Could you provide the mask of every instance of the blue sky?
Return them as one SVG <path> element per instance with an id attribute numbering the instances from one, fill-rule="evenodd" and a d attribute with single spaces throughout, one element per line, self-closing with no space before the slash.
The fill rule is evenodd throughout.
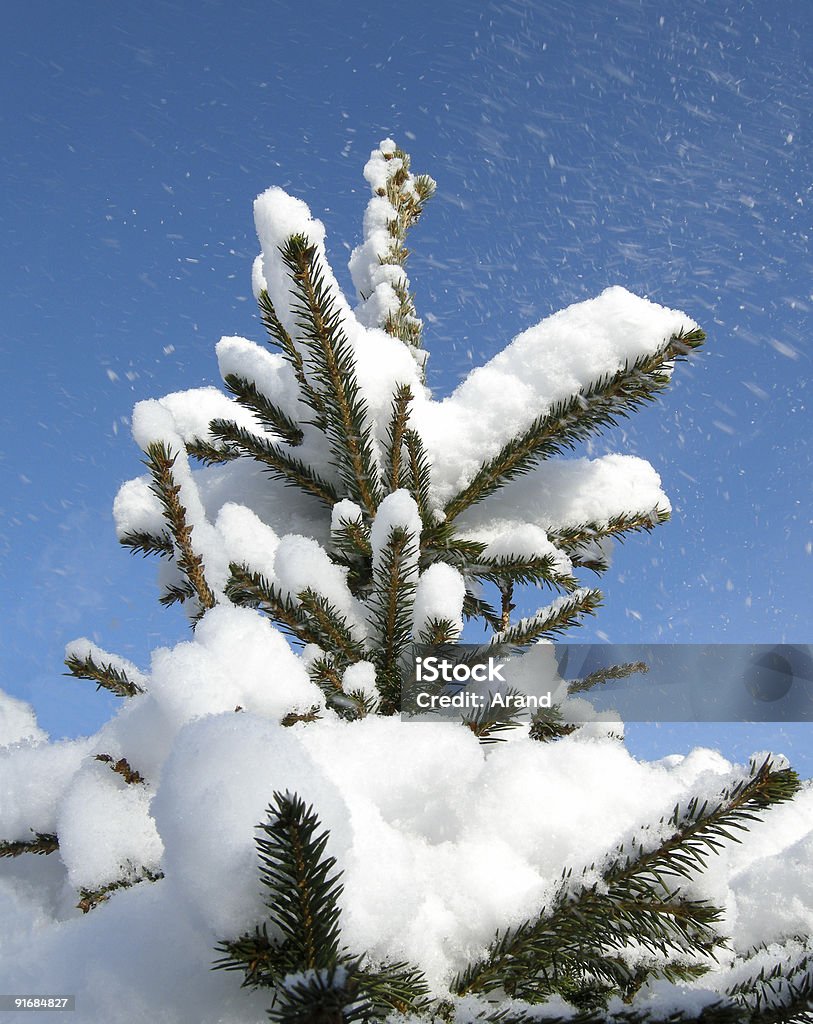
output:
<path id="1" fill-rule="evenodd" d="M 813 528 L 811 517 L 811 148 L 813 10 L 807 0 L 771 3 L 519 0 L 490 4 L 459 0 L 401 5 L 143 0 L 137 5 L 11 0 L 4 13 L 0 215 L 7 254 L 0 336 L 4 384 L 0 415 L 0 686 L 32 702 L 54 736 L 93 729 L 115 704 L 61 675 L 64 642 L 83 634 L 143 665 L 151 648 L 185 636 L 183 618 L 156 606 L 153 565 L 130 558 L 115 542 L 110 509 L 118 485 L 141 470 L 127 422 L 134 401 L 218 380 L 213 346 L 222 334 L 261 335 L 250 293 L 253 197 L 272 183 L 303 197 L 325 222 L 339 274 L 358 235 L 367 192 L 360 171 L 373 145 L 390 134 L 438 181 L 439 192 L 414 235 L 410 272 L 431 353 L 429 381 L 438 395 L 540 317 L 615 283 L 692 314 L 710 335 L 705 354 L 679 372 L 667 399 L 597 443 L 594 449 L 636 453 L 654 462 L 674 503 L 673 522 L 646 539 L 629 539 L 605 581 L 606 607 L 583 631 L 585 641 L 809 643 Z M 742 754 L 775 744 L 806 759 L 810 730 L 670 727 L 633 738 L 642 750 L 683 749 L 696 739 Z"/>

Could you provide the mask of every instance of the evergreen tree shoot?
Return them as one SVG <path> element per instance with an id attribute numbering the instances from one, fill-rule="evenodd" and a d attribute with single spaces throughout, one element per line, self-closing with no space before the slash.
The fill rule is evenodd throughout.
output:
<path id="1" fill-rule="evenodd" d="M 189 638 L 153 653 L 148 673 L 82 638 L 66 649 L 68 672 L 122 698 L 117 716 L 88 739 L 49 743 L 20 703 L 4 696 L 0 760 L 0 888 L 5 914 L 0 991 L 75 993 L 78 1020 L 312 1024 L 345 1020 L 486 1021 L 784 1022 L 813 1020 L 813 793 L 780 757 L 760 754 L 744 769 L 707 750 L 649 765 L 629 757 L 616 724 L 578 722 L 571 712 L 591 688 L 641 665 L 558 683 L 557 704 L 531 718 L 478 712 L 451 722 L 407 722 L 398 715 L 417 644 L 458 644 L 467 619 L 486 630 L 485 648 L 525 652 L 516 662 L 525 682 L 553 679 L 550 642 L 596 611 L 602 595 L 589 581 L 609 570 L 612 541 L 665 523 L 671 510 L 652 465 L 631 455 L 582 456 L 581 444 L 656 399 L 705 338 L 691 318 L 613 287 L 526 330 L 441 401 L 426 389 L 423 329 L 407 277 L 407 236 L 436 189 L 431 178 L 411 172 L 409 156 L 385 139 L 364 168 L 372 193 L 350 269 L 358 300 L 352 308 L 337 285 L 326 254 L 324 229 L 302 202 L 273 187 L 254 203 L 261 252 L 252 269 L 259 314 L 258 339 L 222 338 L 216 349 L 225 389 L 201 388 L 137 404 L 132 421 L 146 473 L 122 486 L 113 508 L 120 541 L 135 553 L 159 559 L 159 601 L 188 611 Z M 539 610 L 518 619 L 514 605 L 533 591 L 541 594 Z"/>

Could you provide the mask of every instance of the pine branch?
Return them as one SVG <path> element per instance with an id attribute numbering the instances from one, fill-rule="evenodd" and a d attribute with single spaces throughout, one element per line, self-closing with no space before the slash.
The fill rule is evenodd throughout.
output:
<path id="1" fill-rule="evenodd" d="M 345 618 L 321 595 L 309 588 L 300 593 L 296 599 L 282 593 L 277 586 L 245 565 L 231 563 L 229 567 L 230 575 L 225 590 L 226 596 L 237 605 L 256 608 L 262 611 L 293 639 L 303 645 L 312 644 L 333 651 L 333 665 L 345 667 L 365 657 L 363 644 L 355 639 Z"/>
<path id="2" fill-rule="evenodd" d="M 424 996 L 428 990 L 421 972 L 407 964 L 386 964 L 375 970 L 361 966 L 363 957 L 334 964 L 317 971 L 309 971 L 284 978 L 278 987 L 276 1000 L 268 1012 L 269 1019 L 277 1024 L 351 1024 L 384 1020 L 396 1013 L 403 1015 L 421 1011 L 426 1003 Z"/>
<path id="3" fill-rule="evenodd" d="M 480 558 L 480 564 L 472 566 L 469 571 L 473 577 L 502 586 L 538 585 L 543 584 L 570 592 L 578 589 L 578 582 L 572 575 L 557 568 L 557 561 L 553 555 L 530 556 L 506 555 L 488 559 Z"/>
<path id="4" fill-rule="evenodd" d="M 265 466 L 269 473 L 275 478 L 290 486 L 294 486 L 316 497 L 325 505 L 330 508 L 338 501 L 338 496 L 333 486 L 303 461 L 281 450 L 278 446 L 264 438 L 249 431 L 232 421 L 221 419 L 213 419 L 210 425 L 210 432 L 216 439 L 227 443 L 240 453 L 251 457 Z"/>
<path id="5" fill-rule="evenodd" d="M 511 624 L 510 617 L 516 606 L 513 602 L 513 582 L 508 582 L 499 585 L 501 601 L 500 620 L 500 632 L 503 633 L 508 630 Z"/>
<path id="6" fill-rule="evenodd" d="M 347 569 L 346 583 L 351 593 L 357 598 L 364 599 L 368 594 L 372 580 L 372 551 L 369 525 L 365 520 L 360 509 L 355 517 L 350 515 L 340 517 L 338 522 L 331 529 L 332 560 Z"/>
<path id="7" fill-rule="evenodd" d="M 64 661 L 69 671 L 65 674 L 81 679 L 97 682 L 97 690 L 103 688 L 118 696 L 131 697 L 144 692 L 141 686 L 130 680 L 124 670 L 115 667 L 109 663 L 96 664 L 91 654 L 87 654 L 83 659 L 71 653 Z"/>
<path id="8" fill-rule="evenodd" d="M 275 1024 L 353 1024 L 370 1021 L 373 1017 L 372 1009 L 361 988 L 357 969 L 341 964 L 334 963 L 323 969 L 296 973 L 282 979 L 278 984 L 273 1004 L 267 1011 L 268 1019 Z"/>
<path id="9" fill-rule="evenodd" d="M 321 719 L 321 709 L 319 705 L 313 705 L 308 712 L 289 712 L 279 721 L 282 726 L 287 728 L 299 723 L 311 723 Z"/>
<path id="10" fill-rule="evenodd" d="M 185 579 L 182 583 L 170 584 L 165 585 L 164 592 L 159 598 L 159 602 L 165 607 L 170 607 L 177 603 L 182 604 L 189 600 L 193 600 L 196 596 L 196 592 L 192 584 Z"/>
<path id="11" fill-rule="evenodd" d="M 412 643 L 412 620 L 415 590 L 417 581 L 417 544 L 413 533 L 401 527 L 392 527 L 378 566 L 373 573 L 373 589 L 370 600 L 372 649 L 370 655 L 375 664 L 383 714 L 393 714 L 399 710 L 401 694 L 401 659 Z"/>
<path id="12" fill-rule="evenodd" d="M 502 625 L 501 614 L 497 611 L 484 599 L 467 590 L 465 594 L 462 611 L 466 620 L 481 619 L 496 633 L 501 631 Z"/>
<path id="13" fill-rule="evenodd" d="M 498 705 L 492 706 L 493 693 L 489 692 L 486 701 L 486 706 L 479 708 L 471 715 L 463 715 L 463 724 L 485 745 L 504 741 L 504 737 L 499 734 L 521 727 L 524 723 L 519 715 L 518 709 L 513 706 L 513 699 L 522 696 L 519 690 L 509 687 L 505 690 L 506 706 Z"/>
<path id="14" fill-rule="evenodd" d="M 556 704 L 549 708 L 539 708 L 534 712 L 529 730 L 529 737 L 535 741 L 544 742 L 551 742 L 576 732 L 581 726 L 564 721 L 560 706 Z"/>
<path id="15" fill-rule="evenodd" d="M 537 417 L 525 431 L 507 443 L 497 455 L 483 464 L 467 487 L 449 501 L 444 510 L 449 521 L 473 504 L 480 501 L 514 478 L 530 471 L 538 462 L 566 452 L 595 433 L 618 422 L 657 397 L 669 384 L 669 364 L 684 357 L 687 352 L 700 346 L 706 336 L 700 329 L 676 334 L 653 355 L 642 355 L 616 373 L 599 379 L 568 399 L 556 403 L 551 409 Z"/>
<path id="16" fill-rule="evenodd" d="M 218 465 L 233 461 L 241 457 L 241 453 L 233 447 L 226 445 L 218 447 L 203 439 L 197 437 L 184 442 L 187 453 L 205 465 Z"/>
<path id="17" fill-rule="evenodd" d="M 385 482 L 390 492 L 397 490 L 401 487 L 403 448 L 407 426 L 409 419 L 409 405 L 413 398 L 412 392 L 409 385 L 399 385 L 393 397 L 392 404 L 392 412 L 388 428 L 384 462 L 385 468 Z"/>
<path id="18" fill-rule="evenodd" d="M 444 522 L 431 522 L 423 528 L 421 539 L 421 563 L 424 568 L 436 561 L 442 561 L 455 567 L 466 577 L 473 576 L 477 567 L 483 559 L 487 544 L 455 535 L 453 524 Z"/>
<path id="19" fill-rule="evenodd" d="M 300 971 L 328 967 L 336 963 L 340 953 L 339 902 L 343 889 L 334 857 L 325 855 L 329 832 L 319 832 L 320 823 L 316 813 L 295 794 L 275 792 L 267 813 L 267 822 L 258 827 L 263 836 L 257 839 L 262 884 L 268 889 L 266 901 L 272 923 L 280 930 L 288 971 Z"/>
<path id="20" fill-rule="evenodd" d="M 371 1006 L 372 1016 L 379 1019 L 388 1018 L 394 1011 L 402 1015 L 415 1014 L 429 1007 L 426 997 L 429 991 L 425 977 L 421 971 L 405 961 L 392 963 L 386 962 L 375 967 L 359 967 L 359 983 L 365 997 Z"/>
<path id="21" fill-rule="evenodd" d="M 666 884 L 669 879 L 691 878 L 695 872 L 704 869 L 709 855 L 719 851 L 726 841 L 738 841 L 734 830 L 744 831 L 767 808 L 792 798 L 799 788 L 799 777 L 789 769 L 774 769 L 769 758 L 759 768 L 753 763 L 750 776 L 723 792 L 714 806 L 692 799 L 684 810 L 677 806 L 667 824 L 673 828 L 672 834 L 648 851 L 640 838 L 620 848 L 601 874 L 602 881 L 570 891 L 564 882 L 549 911 L 497 936 L 484 959 L 469 966 L 455 982 L 454 991 L 460 994 L 503 988 L 509 995 L 522 992 L 522 998 L 542 997 L 554 990 L 557 973 L 563 964 L 582 973 L 585 952 L 594 958 L 608 947 L 622 947 L 630 942 L 659 954 L 688 951 L 709 954 L 721 941 L 714 931 L 722 912 L 705 902 L 686 900 Z"/>
<path id="22" fill-rule="evenodd" d="M 754 1011 L 746 1018 L 749 1024 L 813 1024 L 813 986 L 809 982 L 800 985 L 796 994 L 778 1005 L 767 1005 L 758 1010 Z"/>
<path id="23" fill-rule="evenodd" d="M 344 688 L 342 675 L 334 660 L 328 655 L 314 659 L 308 666 L 309 677 L 320 689 L 325 696 L 326 704 L 345 720 L 357 720 L 377 710 L 377 700 L 359 691 L 347 692 Z"/>
<path id="24" fill-rule="evenodd" d="M 609 681 L 628 677 L 634 674 L 644 674 L 649 672 L 649 666 L 643 662 L 622 664 L 598 669 L 582 679 L 574 680 L 568 683 L 568 693 L 572 694 L 587 691 L 598 685 L 602 685 Z"/>
<path id="25" fill-rule="evenodd" d="M 673 1008 L 671 1003 L 667 1009 L 626 1009 L 619 1011 L 610 1011 L 602 1007 L 593 1007 L 574 1011 L 566 1016 L 540 1015 L 538 1009 L 528 1012 L 520 1009 L 499 1007 L 487 1002 L 479 1014 L 467 1013 L 466 1020 L 473 1024 L 742 1024 L 751 1019 L 742 1017 L 742 1008 L 731 1002 L 720 1000 L 696 1010 L 685 1011 Z"/>
<path id="26" fill-rule="evenodd" d="M 325 410 L 323 400 L 313 388 L 307 378 L 302 356 L 288 332 L 279 319 L 267 290 L 262 290 L 258 301 L 261 317 L 272 344 L 278 348 L 291 366 L 298 384 L 303 401 L 311 408 L 315 415 L 313 425 L 323 430 L 325 426 Z"/>
<path id="27" fill-rule="evenodd" d="M 238 404 L 250 410 L 266 430 L 279 436 L 282 441 L 293 447 L 301 445 L 304 436 L 300 427 L 281 408 L 270 401 L 257 387 L 256 383 L 236 374 L 228 374 L 223 378 L 227 388 L 235 397 Z"/>
<path id="28" fill-rule="evenodd" d="M 750 822 L 761 820 L 761 812 L 793 798 L 800 788 L 798 773 L 789 768 L 775 769 L 769 756 L 759 765 L 751 763 L 749 776 L 722 792 L 716 804 L 712 806 L 695 798 L 691 799 L 684 810 L 677 806 L 668 822 L 675 830 L 672 836 L 649 853 L 641 853 L 634 863 L 636 878 L 644 879 L 645 884 L 662 883 L 665 877 L 690 879 L 694 872 L 705 869 L 708 855 L 722 849 L 726 841 L 740 842 L 734 831 L 747 832 Z M 623 850 L 607 878 L 611 881 L 626 878 L 632 864 L 629 858 L 622 859 Z"/>
<path id="29" fill-rule="evenodd" d="M 31 830 L 34 836 L 33 840 L 15 841 L 0 840 L 0 857 L 15 857 L 27 853 L 46 855 L 55 852 L 60 848 L 56 834 L 35 832 Z"/>
<path id="30" fill-rule="evenodd" d="M 709 952 L 717 940 L 714 926 L 722 919 L 722 911 L 701 901 L 691 901 L 680 898 L 676 892 L 647 890 L 645 895 L 631 895 L 621 886 L 600 891 L 596 884 L 571 892 L 563 885 L 550 911 L 497 935 L 484 959 L 468 967 L 455 981 L 453 991 L 460 996 L 470 992 L 486 994 L 501 988 L 507 995 L 538 1003 L 563 988 L 572 992 L 573 978 L 591 979 L 597 976 L 604 983 L 625 983 L 632 974 L 618 978 L 618 962 L 602 962 L 610 952 L 630 944 L 663 955 L 687 952 Z"/>
<path id="31" fill-rule="evenodd" d="M 132 769 L 126 758 L 114 759 L 110 754 L 99 754 L 95 756 L 95 760 L 109 764 L 112 771 L 120 775 L 127 784 L 144 784 L 145 781 L 142 775 L 137 771 Z"/>
<path id="32" fill-rule="evenodd" d="M 235 940 L 224 941 L 216 945 L 215 950 L 224 955 L 212 963 L 213 970 L 242 971 L 245 976 L 240 987 L 274 987 L 285 974 L 285 961 L 279 943 L 268 938 L 267 924 L 263 923 L 251 934 L 247 934 Z"/>
<path id="33" fill-rule="evenodd" d="M 324 407 L 324 432 L 329 441 L 338 470 L 349 496 L 373 516 L 382 498 L 368 409 L 357 382 L 354 354 L 343 330 L 341 313 L 325 283 L 316 248 L 302 235 L 292 235 L 281 249 L 282 258 L 291 275 L 296 299 L 294 310 L 308 353 L 308 363 Z"/>
<path id="34" fill-rule="evenodd" d="M 225 589 L 226 596 L 236 605 L 255 608 L 262 611 L 293 639 L 304 645 L 311 643 L 319 645 L 319 634 L 300 605 L 289 597 L 282 594 L 277 587 L 265 578 L 261 573 L 252 571 L 248 566 L 235 563 L 231 563 L 229 567 L 230 576 Z"/>
<path id="35" fill-rule="evenodd" d="M 332 531 L 331 539 L 335 548 L 342 554 L 349 558 L 356 558 L 369 559 L 372 554 L 369 527 L 359 514 L 358 518 L 341 517 L 338 524 L 338 528 Z"/>
<path id="36" fill-rule="evenodd" d="M 492 638 L 492 643 L 512 647 L 522 647 L 541 639 L 551 639 L 579 623 L 580 617 L 586 614 L 594 614 L 596 608 L 601 604 L 602 596 L 599 591 L 586 588 L 582 588 L 567 596 L 559 598 L 550 605 L 531 616 L 523 619 L 506 629 L 502 629 L 502 617 L 500 617 L 499 631 Z"/>
<path id="37" fill-rule="evenodd" d="M 410 429 L 404 429 L 404 443 L 407 455 L 406 478 L 406 485 L 416 502 L 423 523 L 428 524 L 432 521 L 430 503 L 431 479 L 431 467 L 421 437 L 417 431 Z"/>
<path id="38" fill-rule="evenodd" d="M 325 854 L 330 833 L 323 831 L 316 813 L 298 795 L 275 793 L 257 841 L 262 884 L 268 889 L 265 901 L 270 921 L 239 939 L 220 943 L 216 949 L 224 955 L 213 965 L 215 969 L 240 970 L 244 975 L 244 986 L 273 987 L 275 998 L 268 1015 L 271 1020 L 293 1024 L 320 1022 L 383 1019 L 394 1010 L 405 1014 L 422 1008 L 428 989 L 422 973 L 405 962 L 363 967 L 364 956 L 352 956 L 341 945 L 339 901 L 343 890 L 334 858 Z M 268 925 L 280 936 L 269 939 Z"/>
<path id="39" fill-rule="evenodd" d="M 332 651 L 335 657 L 349 665 L 365 658 L 364 644 L 354 638 L 346 620 L 330 603 L 325 597 L 309 588 L 299 594 L 300 613 L 309 619 L 312 633 L 318 637 L 317 643 L 321 647 Z"/>
<path id="40" fill-rule="evenodd" d="M 405 244 L 408 231 L 419 219 L 426 203 L 434 194 L 436 186 L 434 180 L 427 175 L 413 176 L 410 172 L 410 156 L 398 147 L 391 151 L 383 152 L 384 159 L 391 162 L 387 174 L 385 187 L 377 190 L 379 196 L 385 196 L 396 214 L 388 223 L 390 243 L 384 252 L 378 252 L 380 264 L 405 267 L 409 254 Z M 420 349 L 422 342 L 422 325 L 417 316 L 413 295 L 408 291 L 408 281 L 405 276 L 400 280 L 392 281 L 392 287 L 399 301 L 398 310 L 389 312 L 382 326 L 391 335 L 400 339 L 415 349 Z"/>
<path id="41" fill-rule="evenodd" d="M 811 1024 L 813 1020 L 813 956 L 808 939 L 796 937 L 785 944 L 784 956 L 774 962 L 770 968 L 763 966 L 749 978 L 729 988 L 727 994 L 734 998 L 743 1011 L 748 1013 L 747 1020 L 753 1024 Z M 764 945 L 750 952 L 752 957 L 768 948 Z M 787 947 L 791 942 L 799 948 L 792 953 Z"/>
<path id="42" fill-rule="evenodd" d="M 623 513 L 612 517 L 605 523 L 592 522 L 566 527 L 552 528 L 547 531 L 551 543 L 569 553 L 573 550 L 578 551 L 579 546 L 606 537 L 616 537 L 622 542 L 625 534 L 640 532 L 649 532 L 670 519 L 670 511 L 657 506 L 652 511 L 635 513 Z"/>
<path id="43" fill-rule="evenodd" d="M 194 551 L 191 539 L 193 528 L 186 520 L 186 510 L 179 499 L 180 487 L 176 482 L 172 471 L 177 457 L 163 442 L 154 442 L 147 447 L 145 464 L 153 477 L 152 489 L 160 501 L 178 553 L 177 562 L 178 568 L 192 586 L 202 609 L 206 610 L 214 607 L 216 600 L 206 580 L 202 557 Z"/>
<path id="44" fill-rule="evenodd" d="M 451 620 L 444 618 L 430 617 L 424 625 L 418 636 L 418 644 L 426 646 L 433 646 L 459 643 L 460 631 L 459 625 Z"/>
<path id="45" fill-rule="evenodd" d="M 382 262 L 393 262 L 403 266 L 409 253 L 402 247 L 408 231 L 416 223 L 423 211 L 425 204 L 435 194 L 436 184 L 429 175 L 412 176 L 410 172 L 410 156 L 398 147 L 393 151 L 384 153 L 385 160 L 400 160 L 400 166 L 388 172 L 385 192 L 379 189 L 378 194 L 385 195 L 396 212 L 396 219 L 389 222 L 389 232 L 397 246 L 390 247 L 390 259 L 382 258 Z"/>
<path id="46" fill-rule="evenodd" d="M 573 568 L 583 568 L 591 571 L 598 575 L 608 572 L 610 568 L 610 562 L 608 557 L 596 550 L 596 548 L 582 551 L 578 550 L 568 552 Z"/>
<path id="47" fill-rule="evenodd" d="M 80 900 L 76 907 L 84 913 L 88 913 L 101 903 L 106 902 L 113 893 L 122 889 L 129 888 L 146 881 L 153 882 L 163 879 L 164 875 L 162 871 L 154 871 L 144 868 L 140 874 L 132 878 L 126 879 L 121 879 L 94 890 L 83 888 L 79 890 Z"/>
<path id="48" fill-rule="evenodd" d="M 147 531 L 133 530 L 125 533 L 119 539 L 120 544 L 130 549 L 133 554 L 140 554 L 145 557 L 149 555 L 156 555 L 160 557 L 173 557 L 174 549 L 171 536 L 164 530 L 160 535 L 153 534 Z"/>
<path id="49" fill-rule="evenodd" d="M 346 696 L 351 703 L 350 707 L 353 711 L 352 720 L 363 718 L 380 712 L 380 702 L 378 698 L 360 689 L 346 691 Z"/>

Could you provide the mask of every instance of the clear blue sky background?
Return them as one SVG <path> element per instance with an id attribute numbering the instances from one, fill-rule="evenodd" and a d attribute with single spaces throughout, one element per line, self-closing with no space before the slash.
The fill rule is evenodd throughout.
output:
<path id="1" fill-rule="evenodd" d="M 304 198 L 326 223 L 341 278 L 368 197 L 360 171 L 372 147 L 389 134 L 412 153 L 414 169 L 435 175 L 440 189 L 413 239 L 411 274 L 431 351 L 430 382 L 438 395 L 542 316 L 615 283 L 692 314 L 709 332 L 706 354 L 680 371 L 668 398 L 595 446 L 641 455 L 655 463 L 674 502 L 674 520 L 647 539 L 628 540 L 605 582 L 606 608 L 582 631 L 585 641 L 811 642 L 811 527 L 811 143 L 813 6 L 806 0 L 770 3 L 520 0 L 492 4 L 461 0 L 384 4 L 140 0 L 140 4 L 12 0 L 4 8 L 0 214 L 5 250 L 0 346 L 4 384 L 0 415 L 0 686 L 34 703 L 44 727 L 56 736 L 94 729 L 116 704 L 91 686 L 60 677 L 63 643 L 83 634 L 145 666 L 150 648 L 185 637 L 182 616 L 157 608 L 153 565 L 133 560 L 115 543 L 110 508 L 119 483 L 141 471 L 127 422 L 135 400 L 219 380 L 212 347 L 223 333 L 261 337 L 250 292 L 250 263 L 256 251 L 250 204 L 257 193 L 275 183 Z M 671 726 L 634 732 L 633 748 L 651 754 L 706 741 L 740 757 L 756 747 L 781 746 L 813 774 L 809 729 Z"/>

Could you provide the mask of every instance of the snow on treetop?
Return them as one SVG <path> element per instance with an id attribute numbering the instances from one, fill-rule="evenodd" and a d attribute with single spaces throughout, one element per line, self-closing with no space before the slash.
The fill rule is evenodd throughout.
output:
<path id="1" fill-rule="evenodd" d="M 656 354 L 674 333 L 693 330 L 698 325 L 686 315 L 645 300 L 620 287 L 612 287 L 596 298 L 569 306 L 518 335 L 501 353 L 469 374 L 452 395 L 440 402 L 416 401 L 415 418 L 431 452 L 440 499 L 445 499 L 468 483 L 483 460 L 496 454 L 503 445 L 551 408 L 590 387 L 595 381 L 614 374 L 640 356 Z"/>
<path id="2" fill-rule="evenodd" d="M 369 316 L 351 308 L 341 292 L 326 259 L 324 226 L 312 217 L 306 204 L 273 187 L 256 199 L 254 212 L 262 248 L 260 286 L 267 288 L 282 323 L 294 337 L 299 329 L 291 306 L 290 281 L 279 252 L 291 234 L 303 234 L 321 255 L 324 283 L 354 356 L 360 391 L 368 411 L 374 457 L 380 467 L 393 395 L 398 385 L 408 385 L 413 393 L 412 421 L 422 437 L 432 468 L 432 503 L 438 509 L 470 481 L 482 463 L 537 418 L 644 355 L 655 355 L 672 335 L 696 328 L 693 319 L 613 286 L 594 299 L 572 305 L 520 334 L 498 355 L 472 372 L 453 394 L 440 401 L 432 398 L 420 379 L 420 368 L 403 343 L 373 324 L 381 321 L 383 307 Z M 528 524 L 547 530 L 585 522 L 605 523 L 622 511 L 643 515 L 670 510 L 657 473 L 642 459 L 612 454 L 597 460 L 548 460 L 463 513 L 460 527 L 473 538 L 507 545 L 517 526 Z M 268 434 L 250 412 L 211 388 L 169 396 L 159 402 L 139 405 L 132 425 L 140 445 L 159 438 L 209 439 L 208 420 L 226 417 L 263 439 Z M 301 396 L 289 363 L 244 338 L 223 338 L 217 348 L 222 373 L 249 379 L 293 420 L 302 420 Z M 145 488 L 130 483 L 119 494 L 116 513 L 120 534 L 127 524 L 149 521 L 150 498 Z M 336 474 L 320 433 L 305 425 L 304 443 L 296 452 L 330 481 Z M 383 243 L 383 234 L 367 254 L 381 285 L 400 268 L 383 266 L 373 251 Z M 216 517 L 218 509 L 205 473 L 195 472 L 208 515 Z M 227 493 L 221 483 L 243 469 L 226 465 L 216 473 L 220 493 Z M 272 482 L 282 505 L 290 505 L 294 497 Z M 386 168 L 393 164 L 380 153 L 371 162 Z M 383 231 L 392 207 L 373 232 Z M 278 529 L 272 506 L 266 506 L 274 527 Z M 351 260 L 358 271 L 358 249 Z"/>

